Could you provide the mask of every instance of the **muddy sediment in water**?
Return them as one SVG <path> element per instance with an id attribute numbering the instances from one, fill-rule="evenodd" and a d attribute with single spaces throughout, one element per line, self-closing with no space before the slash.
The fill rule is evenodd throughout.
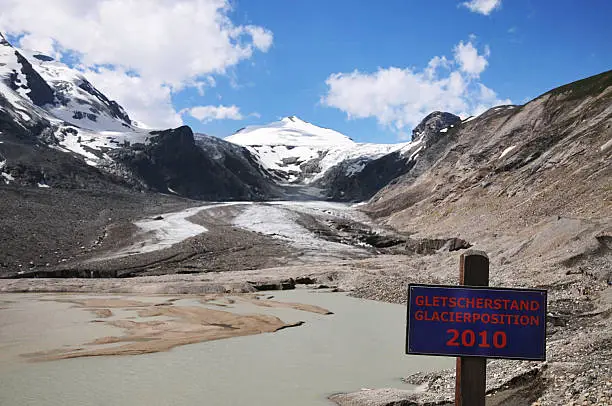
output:
<path id="1" fill-rule="evenodd" d="M 134 311 L 138 315 L 109 320 L 93 320 L 124 330 L 124 335 L 101 337 L 79 346 L 70 346 L 48 351 L 23 354 L 30 361 L 47 361 L 83 357 L 119 355 L 134 355 L 166 351 L 179 346 L 214 340 L 272 332 L 300 325 L 304 322 L 287 323 L 274 316 L 262 314 L 240 314 L 203 306 L 184 306 L 176 304 L 176 297 L 154 302 L 117 298 L 52 298 L 47 300 L 73 304 L 78 307 L 91 312 L 98 317 L 106 319 L 113 316 L 112 308 L 118 311 Z M 287 308 L 320 314 L 333 314 L 328 310 L 315 305 L 279 302 L 250 295 L 238 297 L 229 297 L 222 295 L 207 295 L 198 300 L 204 305 L 220 306 L 241 302 L 262 307 Z"/>

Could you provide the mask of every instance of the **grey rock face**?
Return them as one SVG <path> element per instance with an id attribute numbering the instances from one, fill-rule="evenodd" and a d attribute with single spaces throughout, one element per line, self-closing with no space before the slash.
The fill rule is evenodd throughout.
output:
<path id="1" fill-rule="evenodd" d="M 229 150 L 222 150 L 218 144 L 216 150 L 205 150 L 197 145 L 190 127 L 184 126 L 176 129 L 152 132 L 154 136 L 149 145 L 137 144 L 113 150 L 108 153 L 113 160 L 121 165 L 132 177 L 134 182 L 146 185 L 152 190 L 167 193 L 174 193 L 187 197 L 204 200 L 261 200 L 275 196 L 276 191 L 272 184 L 250 166 L 247 158 Z"/>
<path id="2" fill-rule="evenodd" d="M 424 135 L 432 135 L 443 129 L 459 123 L 461 120 L 459 116 L 446 112 L 435 111 L 426 116 L 413 130 L 412 135 L 413 141 Z"/>
<path id="3" fill-rule="evenodd" d="M 357 163 L 351 160 L 345 161 L 332 168 L 320 179 L 314 185 L 325 190 L 325 194 L 329 199 L 339 201 L 361 201 L 369 199 L 382 188 L 394 179 L 408 172 L 414 166 L 414 161 L 398 152 L 394 152 L 386 155 L 380 158 L 368 161 L 363 164 L 363 169 L 349 175 L 348 167 Z"/>
<path id="4" fill-rule="evenodd" d="M 417 155 L 412 153 L 393 152 L 378 158 L 361 162 L 357 159 L 344 161 L 331 169 L 320 179 L 315 183 L 316 187 L 321 187 L 328 198 L 332 200 L 343 201 L 359 201 L 368 200 L 384 187 L 395 179 L 412 171 L 418 163 Z M 448 134 L 439 131 L 457 125 L 462 121 L 459 117 L 450 113 L 436 111 L 425 117 L 413 131 L 413 140 L 421 139 L 424 148 L 431 148 Z M 363 168 L 357 171 L 350 171 L 349 168 L 356 165 Z"/>

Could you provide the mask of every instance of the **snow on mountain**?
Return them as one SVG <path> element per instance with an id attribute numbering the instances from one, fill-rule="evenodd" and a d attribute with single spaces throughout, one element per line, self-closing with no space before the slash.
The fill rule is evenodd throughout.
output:
<path id="1" fill-rule="evenodd" d="M 321 177 L 330 169 L 342 162 L 351 160 L 351 164 L 346 169 L 346 175 L 349 176 L 361 170 L 367 162 L 392 152 L 406 147 L 410 143 L 398 144 L 380 144 L 356 143 L 345 135 L 333 130 L 320 127 L 302 120 L 295 116 L 289 116 L 279 121 L 260 126 L 250 126 L 242 129 L 224 140 L 244 146 L 256 156 L 267 170 L 275 175 L 278 181 L 285 183 L 312 183 Z"/>
<path id="2" fill-rule="evenodd" d="M 84 129 L 92 130 L 127 131 L 135 129 L 131 120 L 123 108 L 114 101 L 110 100 L 90 83 L 79 71 L 49 57 L 36 52 L 18 49 L 14 47 L 0 34 L 0 80 L 20 97 L 28 100 L 33 104 L 46 110 L 50 116 L 46 117 L 52 121 L 66 122 Z"/>
<path id="3" fill-rule="evenodd" d="M 261 126 L 249 126 L 238 131 L 234 134 L 226 138 L 227 141 L 244 146 L 289 146 L 293 147 L 304 146 L 311 147 L 315 146 L 328 147 L 342 145 L 353 145 L 354 143 L 350 138 L 336 131 L 329 129 L 320 127 L 304 121 L 295 116 L 290 116 L 284 118 L 280 121 Z"/>
<path id="4" fill-rule="evenodd" d="M 0 35 L 0 145 L 0 182 L 24 186 L 80 188 L 100 188 L 113 187 L 151 190 L 205 200 L 246 200 L 276 198 L 282 193 L 269 174 L 249 151 L 242 147 L 216 138 L 203 135 L 195 136 L 189 127 L 158 131 L 142 128 L 132 121 L 124 109 L 93 86 L 81 72 L 40 53 L 16 49 Z"/>
<path id="5" fill-rule="evenodd" d="M 96 131 L 127 131 L 135 129 L 128 115 L 122 107 L 114 101 L 110 100 L 86 79 L 81 72 L 53 59 L 45 55 L 36 52 L 20 50 L 35 70 L 53 90 L 55 98 L 54 103 L 45 105 L 44 108 L 57 118 L 85 129 Z"/>
<path id="6" fill-rule="evenodd" d="M 111 100 L 93 86 L 79 71 L 40 53 L 14 48 L 0 33 L 0 98 L 5 99 L 4 106 L 0 103 L 0 108 L 22 126 L 31 126 L 38 122 L 50 127 L 54 140 L 48 140 L 53 148 L 76 153 L 84 157 L 87 163 L 95 166 L 101 159 L 108 159 L 106 152 L 111 149 L 136 143 L 147 143 L 150 137 L 149 130 L 137 127 L 119 104 Z"/>

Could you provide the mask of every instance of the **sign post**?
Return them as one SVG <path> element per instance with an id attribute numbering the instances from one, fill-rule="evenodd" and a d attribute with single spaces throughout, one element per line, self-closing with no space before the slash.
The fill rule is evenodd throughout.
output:
<path id="1" fill-rule="evenodd" d="M 456 362 L 455 406 L 485 406 L 486 378 L 486 358 L 462 357 L 457 357 Z M 489 259 L 485 252 L 477 251 L 471 251 L 461 255 L 460 260 L 460 285 L 469 286 L 489 286 Z"/>
<path id="2" fill-rule="evenodd" d="M 480 251 L 468 251 L 460 258 L 460 286 L 413 284 L 408 285 L 408 304 L 406 354 L 456 356 L 456 375 L 455 404 L 459 406 L 484 406 L 486 386 L 486 358 L 545 360 L 545 352 L 547 291 L 539 289 L 488 288 L 489 276 L 489 261 L 487 255 Z"/>

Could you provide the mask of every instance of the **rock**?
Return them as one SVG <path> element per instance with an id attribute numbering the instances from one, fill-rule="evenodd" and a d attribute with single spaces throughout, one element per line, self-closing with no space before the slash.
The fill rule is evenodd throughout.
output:
<path id="1" fill-rule="evenodd" d="M 453 114 L 446 112 L 434 111 L 428 115 L 413 129 L 412 136 L 413 140 L 423 137 L 426 137 L 426 141 L 431 141 L 431 137 L 432 137 L 441 130 L 461 122 L 461 118 Z"/>

